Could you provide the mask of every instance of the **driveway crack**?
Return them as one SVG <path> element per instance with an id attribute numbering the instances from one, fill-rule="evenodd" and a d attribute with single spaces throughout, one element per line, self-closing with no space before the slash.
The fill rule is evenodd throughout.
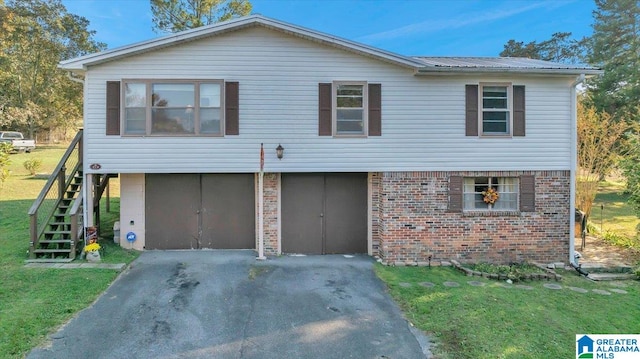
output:
<path id="1" fill-rule="evenodd" d="M 250 307 L 245 321 L 243 325 L 242 332 L 242 341 L 240 347 L 239 353 L 240 355 L 239 359 L 243 359 L 247 348 L 254 343 L 248 336 L 249 325 L 251 324 L 256 308 L 256 301 L 259 296 L 259 294 L 263 292 L 264 284 L 264 280 L 258 280 L 254 277 L 250 278 L 253 283 L 247 283 L 247 287 L 250 292 L 249 299 L 250 297 Z"/>

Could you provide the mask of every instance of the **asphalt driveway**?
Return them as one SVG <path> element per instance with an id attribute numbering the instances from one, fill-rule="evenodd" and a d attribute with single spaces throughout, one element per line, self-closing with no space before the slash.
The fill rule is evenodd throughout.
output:
<path id="1" fill-rule="evenodd" d="M 148 251 L 143 253 L 94 305 L 83 311 L 63 328 L 52 336 L 49 347 L 34 349 L 27 358 L 279 358 L 426 358 L 429 347 L 426 338 L 410 327 L 373 272 L 373 260 L 365 256 L 330 256 L 282 257 L 261 261 L 256 260 L 252 251 Z"/>

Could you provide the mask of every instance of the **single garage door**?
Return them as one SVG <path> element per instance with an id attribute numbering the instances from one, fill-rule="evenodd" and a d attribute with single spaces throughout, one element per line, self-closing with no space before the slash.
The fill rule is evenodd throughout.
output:
<path id="1" fill-rule="evenodd" d="M 282 174 L 282 250 L 286 253 L 321 254 L 348 253 L 367 253 L 367 173 L 340 173 L 338 174 Z"/>
<path id="2" fill-rule="evenodd" d="M 254 174 L 147 174 L 145 187 L 146 249 L 199 249 L 203 248 L 220 249 L 250 249 L 255 247 L 255 217 Z"/>

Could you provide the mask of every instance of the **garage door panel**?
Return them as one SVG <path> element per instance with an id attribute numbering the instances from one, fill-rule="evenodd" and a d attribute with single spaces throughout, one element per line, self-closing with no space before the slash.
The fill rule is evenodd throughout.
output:
<path id="1" fill-rule="evenodd" d="M 203 227 L 201 243 L 201 248 L 230 249 L 248 249 L 255 248 L 255 207 L 254 174 L 202 174 L 202 221 Z"/>
<path id="2" fill-rule="evenodd" d="M 343 173 L 327 174 L 282 174 L 282 248 L 284 253 L 328 254 L 333 253 L 367 253 L 367 174 L 359 173 L 347 174 Z"/>
<path id="3" fill-rule="evenodd" d="M 199 176 L 194 174 L 146 174 L 145 185 L 146 236 L 145 249 L 179 249 L 198 248 L 198 209 L 200 205 Z"/>
<path id="4" fill-rule="evenodd" d="M 367 178 L 366 174 L 327 174 L 325 185 L 325 232 L 325 253 L 329 254 L 338 253 L 367 253 Z"/>
<path id="5" fill-rule="evenodd" d="M 281 194 L 282 204 L 282 252 L 290 253 L 323 254 L 322 236 L 323 228 L 323 196 L 324 176 L 316 174 L 282 174 Z"/>

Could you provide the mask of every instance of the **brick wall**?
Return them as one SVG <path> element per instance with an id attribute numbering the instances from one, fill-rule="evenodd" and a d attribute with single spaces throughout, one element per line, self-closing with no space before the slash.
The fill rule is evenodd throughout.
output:
<path id="1" fill-rule="evenodd" d="M 381 181 L 382 177 L 380 173 L 370 173 L 371 189 L 371 224 L 372 252 L 372 256 L 379 256 L 380 240 L 380 236 L 379 232 L 380 224 L 379 226 L 380 218 L 380 199 Z"/>
<path id="2" fill-rule="evenodd" d="M 279 254 L 278 249 L 278 192 L 279 174 L 275 173 L 265 173 L 263 178 L 264 182 L 264 223 L 264 251 L 265 255 L 273 256 Z M 258 247 L 258 232 L 259 234 L 257 218 L 258 212 L 257 202 L 256 204 L 256 250 Z M 257 188 L 257 180 L 256 183 L 256 198 L 258 193 Z"/>
<path id="3" fill-rule="evenodd" d="M 432 255 L 432 262 L 454 259 L 464 262 L 481 262 L 506 263 L 533 260 L 543 262 L 567 262 L 569 242 L 569 186 L 569 171 L 509 171 L 505 172 L 388 172 L 379 174 L 379 181 L 372 181 L 380 194 L 378 202 L 379 217 L 377 227 L 380 245 L 379 256 L 386 264 L 406 264 L 410 265 L 426 263 L 428 256 Z M 536 199 L 534 212 L 461 212 L 455 213 L 448 211 L 448 192 L 449 176 L 484 176 L 499 177 L 516 176 L 530 174 L 535 175 Z"/>

